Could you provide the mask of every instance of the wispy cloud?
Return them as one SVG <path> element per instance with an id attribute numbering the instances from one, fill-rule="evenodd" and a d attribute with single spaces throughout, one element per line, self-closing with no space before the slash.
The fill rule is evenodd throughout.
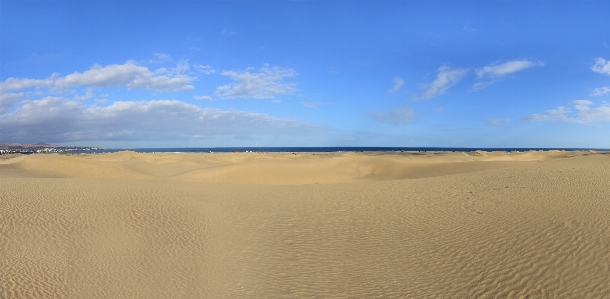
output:
<path id="1" fill-rule="evenodd" d="M 562 106 L 558 107 L 557 109 L 547 110 L 541 113 L 533 114 L 523 118 L 522 120 L 528 122 L 550 121 L 569 122 L 581 124 L 587 124 L 610 121 L 610 104 L 606 104 L 606 103 L 593 107 L 594 102 L 586 100 L 576 100 L 571 103 L 576 111 L 573 115 L 572 109 Z"/>
<path id="2" fill-rule="evenodd" d="M 153 72 L 146 67 L 137 65 L 133 61 L 129 61 L 123 64 L 114 64 L 105 66 L 95 65 L 88 70 L 81 73 L 75 72 L 64 77 L 60 76 L 56 73 L 45 79 L 13 78 L 9 78 L 0 84 L 0 90 L 3 92 L 13 90 L 21 90 L 36 87 L 53 87 L 58 89 L 76 87 L 124 87 L 136 89 L 144 89 L 158 91 L 178 91 L 191 89 L 195 88 L 189 83 L 194 79 L 189 76 L 182 73 L 188 69 L 188 63 L 182 62 L 177 65 L 176 68 L 170 70 L 163 68 L 157 70 Z"/>
<path id="3" fill-rule="evenodd" d="M 398 125 L 410 124 L 415 123 L 417 117 L 417 113 L 411 108 L 395 108 L 385 113 L 383 112 L 374 111 L 369 113 L 366 118 L 378 121 L 384 123 Z"/>
<path id="4" fill-rule="evenodd" d="M 485 120 L 486 123 L 492 126 L 503 126 L 511 121 L 507 118 L 495 118 L 493 119 L 489 119 Z"/>
<path id="5" fill-rule="evenodd" d="M 509 62 L 501 63 L 497 63 L 486 66 L 475 71 L 476 75 L 480 78 L 491 77 L 500 77 L 523 70 L 529 68 L 537 66 L 541 66 L 545 65 L 541 62 L 537 62 L 526 60 L 514 60 Z"/>
<path id="6" fill-rule="evenodd" d="M 452 69 L 447 66 L 442 66 L 438 68 L 437 73 L 438 73 L 436 79 L 431 83 L 423 86 L 424 90 L 422 94 L 414 99 L 418 100 L 425 100 L 443 94 L 447 90 L 453 86 L 463 78 L 467 73 L 469 69 Z"/>
<path id="7" fill-rule="evenodd" d="M 596 88 L 590 92 L 589 96 L 599 96 L 603 95 L 608 94 L 610 93 L 610 86 L 603 86 L 605 87 Z"/>
<path id="8" fill-rule="evenodd" d="M 541 113 L 532 114 L 523 118 L 522 120 L 528 122 L 536 122 L 550 120 L 563 121 L 567 120 L 566 114 L 571 112 L 571 109 L 561 106 L 556 109 L 547 110 Z"/>
<path id="9" fill-rule="evenodd" d="M 315 108 L 323 103 L 320 102 L 301 102 L 300 104 L 305 107 L 308 108 Z"/>
<path id="10" fill-rule="evenodd" d="M 194 65 L 195 70 L 196 70 L 207 75 L 215 73 L 215 71 L 211 66 L 207 65 Z"/>
<path id="11" fill-rule="evenodd" d="M 19 142 L 35 142 L 41 140 L 52 142 L 61 142 L 91 140 L 173 140 L 197 138 L 214 135 L 231 134 L 318 134 L 322 129 L 318 126 L 308 123 L 289 119 L 277 118 L 264 114 L 233 110 L 226 110 L 203 108 L 179 101 L 162 100 L 158 101 L 143 101 L 133 102 L 117 101 L 106 107 L 101 107 L 59 97 L 47 97 L 26 103 L 12 112 L 0 118 L 0 140 L 13 140 Z"/>
<path id="12" fill-rule="evenodd" d="M 388 91 L 392 94 L 393 94 L 399 90 L 404 84 L 404 80 L 403 79 L 399 77 L 395 77 L 394 79 L 393 77 L 394 86 Z"/>
<path id="13" fill-rule="evenodd" d="M 467 25 L 466 25 L 461 29 L 464 31 L 474 32 L 477 31 L 477 28 L 474 28 Z"/>
<path id="14" fill-rule="evenodd" d="M 485 88 L 498 82 L 500 80 L 496 79 L 495 80 L 479 81 L 474 84 L 473 85 L 469 90 L 471 92 L 477 91 Z"/>
<path id="15" fill-rule="evenodd" d="M 149 63 L 161 63 L 171 61 L 172 59 L 170 55 L 165 53 L 164 53 L 157 52 L 153 53 L 154 58 L 149 61 Z"/>
<path id="16" fill-rule="evenodd" d="M 599 57 L 601 58 L 597 58 L 595 63 L 591 68 L 592 71 L 602 74 L 606 75 L 610 75 L 610 60 L 604 60 L 606 59 Z"/>
<path id="17" fill-rule="evenodd" d="M 494 63 L 483 67 L 475 71 L 477 78 L 478 82 L 475 83 L 471 89 L 471 91 L 476 91 L 484 88 L 496 83 L 506 76 L 510 74 L 514 73 L 530 68 L 544 65 L 541 61 L 519 60 L 513 60 L 508 62 L 500 63 Z"/>
<path id="18" fill-rule="evenodd" d="M 203 101 L 211 101 L 213 100 L 212 97 L 203 95 L 204 96 L 193 96 L 193 99 Z"/>
<path id="19" fill-rule="evenodd" d="M 215 94 L 224 98 L 253 98 L 257 99 L 268 98 L 273 98 L 278 95 L 294 93 L 295 89 L 296 83 L 283 83 L 284 79 L 298 76 L 294 69 L 278 67 L 269 67 L 265 65 L 257 72 L 251 72 L 255 70 L 251 67 L 245 71 L 222 71 L 221 75 L 229 77 L 237 82 L 217 87 Z"/>

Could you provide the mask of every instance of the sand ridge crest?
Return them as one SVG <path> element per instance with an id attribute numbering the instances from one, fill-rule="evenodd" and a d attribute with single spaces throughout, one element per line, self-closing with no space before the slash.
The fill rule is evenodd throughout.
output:
<path id="1" fill-rule="evenodd" d="M 411 179 L 478 171 L 515 166 L 527 162 L 538 162 L 562 157 L 594 154 L 587 152 L 541 151 L 519 152 L 483 152 L 479 151 L 466 153 L 431 152 L 425 153 L 381 153 L 373 152 L 357 153 L 353 152 L 337 153 L 148 153 L 137 153 L 130 150 L 113 153 L 94 155 L 42 155 L 20 156 L 0 162 L 20 170 L 20 176 L 45 177 L 101 178 L 152 179 L 168 179 L 182 181 L 191 181 L 242 184 L 279 184 L 283 185 L 304 184 L 322 184 L 377 180 Z M 3 171 L 1 175 L 7 177 L 11 172 Z"/>

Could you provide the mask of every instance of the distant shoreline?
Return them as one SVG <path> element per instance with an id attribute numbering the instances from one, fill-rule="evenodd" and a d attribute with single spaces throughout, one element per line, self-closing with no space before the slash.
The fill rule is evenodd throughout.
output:
<path id="1" fill-rule="evenodd" d="M 496 152 L 500 151 L 509 152 L 548 151 L 599 151 L 601 152 L 610 151 L 610 149 L 586 148 L 453 148 L 431 147 L 220 147 L 216 148 L 153 148 L 109 149 L 88 151 L 86 152 L 99 153 L 108 152 L 131 151 L 142 153 L 211 153 L 250 152 L 258 152 L 289 153 L 293 152 L 298 153 L 321 153 L 344 152 L 410 152 L 414 153 L 421 152 L 475 152 L 479 151 L 488 152 Z"/>
<path id="2" fill-rule="evenodd" d="M 346 152 L 390 152 L 394 153 L 401 152 L 413 153 L 448 152 L 517 152 L 540 151 L 589 151 L 608 152 L 610 149 L 590 148 L 480 148 L 476 147 L 470 148 L 454 147 L 222 147 L 200 148 L 109 148 L 87 147 L 67 147 L 55 145 L 38 146 L 28 145 L 22 147 L 0 148 L 0 155 L 15 154 L 51 153 L 70 154 L 91 154 L 108 153 L 124 151 L 132 151 L 140 153 L 229 153 L 233 152 L 240 153 L 247 152 L 262 153 L 266 152 L 275 153 L 323 153 Z"/>

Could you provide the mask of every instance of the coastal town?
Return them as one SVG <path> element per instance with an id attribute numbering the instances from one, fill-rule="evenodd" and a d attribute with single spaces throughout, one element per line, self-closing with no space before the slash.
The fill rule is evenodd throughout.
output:
<path id="1" fill-rule="evenodd" d="M 91 151 L 102 150 L 102 148 L 94 147 L 68 146 L 53 145 L 40 142 L 42 143 L 31 144 L 9 143 L 0 143 L 0 155 L 17 154 L 24 154 L 47 153 L 67 153 L 74 152 Z"/>

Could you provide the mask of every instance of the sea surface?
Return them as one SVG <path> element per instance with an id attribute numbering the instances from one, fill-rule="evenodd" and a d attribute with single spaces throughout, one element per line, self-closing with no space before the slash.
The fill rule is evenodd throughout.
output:
<path id="1" fill-rule="evenodd" d="M 448 147 L 217 147 L 215 148 L 135 148 L 113 149 L 108 149 L 89 151 L 84 151 L 91 153 L 116 152 L 118 151 L 129 150 L 142 153 L 155 153 L 159 152 L 166 153 L 215 153 L 238 152 L 471 152 L 479 150 L 484 151 L 517 151 L 521 152 L 528 151 L 568 150 L 587 150 L 610 151 L 610 149 L 580 148 L 470 148 Z"/>

